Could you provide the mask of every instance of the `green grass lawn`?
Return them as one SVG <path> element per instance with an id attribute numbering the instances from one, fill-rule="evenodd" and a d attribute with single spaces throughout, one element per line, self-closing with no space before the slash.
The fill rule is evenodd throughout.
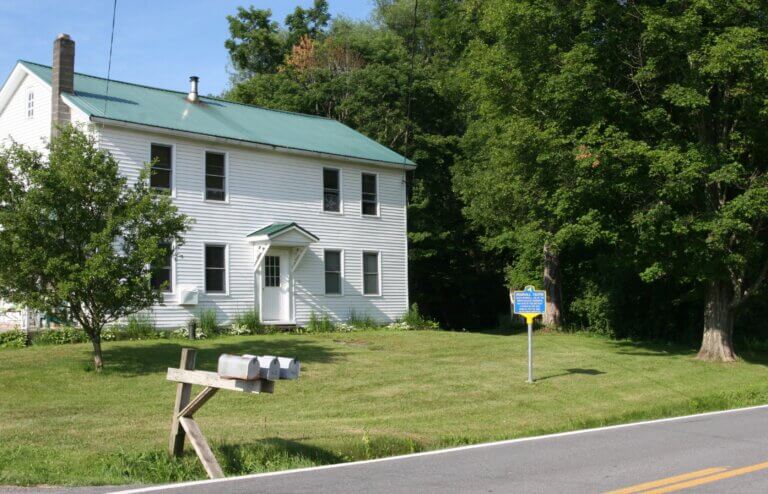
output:
<path id="1" fill-rule="evenodd" d="M 221 391 L 196 416 L 228 475 L 362 459 L 442 447 L 768 402 L 768 361 L 755 354 L 742 353 L 743 361 L 733 364 L 707 364 L 694 360 L 692 349 L 618 342 L 582 334 L 536 334 L 535 339 L 537 384 L 526 384 L 526 335 L 511 335 L 450 332 L 403 332 L 369 331 L 339 334 L 232 337 L 198 343 L 198 368 L 214 370 L 219 353 L 247 353 L 295 356 L 303 361 L 301 380 L 278 382 L 273 395 L 249 395 Z M 112 484 L 161 482 L 205 477 L 193 455 L 172 462 L 165 454 L 176 385 L 165 380 L 165 368 L 178 365 L 182 341 L 109 342 L 105 344 L 106 369 L 101 375 L 90 371 L 89 345 L 46 346 L 0 351 L 0 484 Z"/>

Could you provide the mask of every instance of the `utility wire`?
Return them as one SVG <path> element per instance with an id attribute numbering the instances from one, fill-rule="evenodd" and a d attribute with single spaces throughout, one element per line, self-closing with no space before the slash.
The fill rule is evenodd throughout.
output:
<path id="1" fill-rule="evenodd" d="M 108 69 L 106 81 L 105 101 L 104 106 L 104 117 L 108 116 L 107 115 L 107 111 L 109 99 L 109 89 L 111 72 L 112 56 L 114 39 L 115 27 L 116 16 L 117 0 L 114 0 L 113 5 L 113 11 L 111 32 L 109 53 L 108 64 Z"/>
<path id="2" fill-rule="evenodd" d="M 409 140 L 409 136 L 412 130 L 411 109 L 412 101 L 412 93 L 414 74 L 416 43 L 417 36 L 416 36 L 418 16 L 418 0 L 413 1 L 414 2 L 412 35 L 411 52 L 410 67 L 408 81 L 406 112 L 406 129 L 404 147 L 404 166 L 407 161 Z"/>

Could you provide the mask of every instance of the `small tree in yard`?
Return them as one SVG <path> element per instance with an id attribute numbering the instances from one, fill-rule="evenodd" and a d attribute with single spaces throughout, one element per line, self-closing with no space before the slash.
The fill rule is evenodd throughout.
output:
<path id="1" fill-rule="evenodd" d="M 167 195 L 152 191 L 148 182 L 149 166 L 132 186 L 118 172 L 118 163 L 109 153 L 98 149 L 91 137 L 73 127 L 65 127 L 49 146 L 48 156 L 16 144 L 0 150 L 0 296 L 33 309 L 68 316 L 80 324 L 92 342 L 96 370 L 102 369 L 101 332 L 106 325 L 135 312 L 146 309 L 161 299 L 161 289 L 151 287 L 151 265 L 157 265 L 171 253 L 169 245 L 179 246 L 189 223 L 187 218 L 180 214 Z"/>

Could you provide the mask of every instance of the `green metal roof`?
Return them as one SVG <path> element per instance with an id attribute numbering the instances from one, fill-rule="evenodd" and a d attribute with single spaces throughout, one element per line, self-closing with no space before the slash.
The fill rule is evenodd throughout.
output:
<path id="1" fill-rule="evenodd" d="M 273 237 L 291 228 L 296 228 L 307 235 L 319 241 L 319 238 L 307 230 L 303 228 L 294 222 L 290 223 L 273 223 L 251 233 L 247 237 L 261 236 L 264 235 L 269 237 Z"/>
<path id="2" fill-rule="evenodd" d="M 278 147 L 402 165 L 415 165 L 412 161 L 335 120 L 316 116 L 273 110 L 202 96 L 197 104 L 187 101 L 185 93 L 111 80 L 107 97 L 107 81 L 103 78 L 76 73 L 74 82 L 75 92 L 65 96 L 88 116 L 118 121 Z M 51 80 L 51 67 L 25 61 L 18 62 L 49 84 Z"/>

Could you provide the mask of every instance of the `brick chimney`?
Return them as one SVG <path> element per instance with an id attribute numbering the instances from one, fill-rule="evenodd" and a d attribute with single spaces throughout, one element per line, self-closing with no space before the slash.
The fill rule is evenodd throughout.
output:
<path id="1" fill-rule="evenodd" d="M 51 136 L 54 137 L 58 134 L 57 126 L 71 123 L 70 108 L 60 99 L 63 93 L 74 93 L 74 71 L 75 43 L 68 34 L 59 34 L 55 40 L 53 46 L 52 78 L 51 82 L 52 90 L 52 127 Z"/>

